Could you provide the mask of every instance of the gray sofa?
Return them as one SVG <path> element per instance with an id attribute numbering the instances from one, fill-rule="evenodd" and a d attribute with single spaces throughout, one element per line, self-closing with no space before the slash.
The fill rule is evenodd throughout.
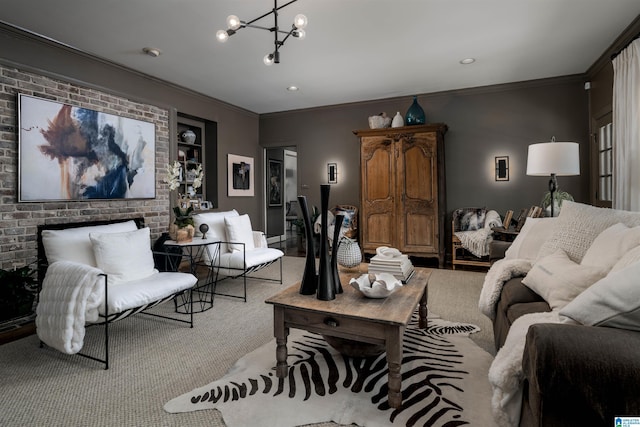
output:
<path id="1" fill-rule="evenodd" d="M 574 315 L 577 311 L 571 306 L 578 306 L 599 290 L 604 278 L 583 292 L 558 312 L 573 315 L 586 325 L 574 320 L 564 324 L 544 323 L 531 325 L 526 335 L 522 366 L 524 380 L 520 426 L 612 426 L 616 416 L 640 416 L 640 326 L 611 327 L 618 324 L 603 321 L 597 326 L 586 320 L 595 314 Z M 564 248 L 579 261 L 600 233 L 616 223 L 623 223 L 630 227 L 637 227 L 640 223 L 640 213 L 606 210 L 574 203 L 567 208 L 566 215 L 577 215 L 578 221 L 588 221 L 578 226 L 573 218 L 556 218 L 556 235 L 550 232 L 547 236 L 536 235 L 542 244 L 538 255 L 545 250 Z M 501 349 L 515 320 L 528 313 L 550 312 L 552 308 L 543 297 L 522 283 L 523 277 L 513 277 L 504 283 L 495 310 L 493 324 L 496 349 Z M 505 256 L 531 256 L 535 245 L 528 249 L 531 253 L 509 253 L 510 246 L 500 242 L 493 247 L 491 256 L 493 262 Z M 619 249 L 620 245 L 635 243 L 616 242 L 613 246 Z M 579 240 L 582 248 L 569 247 Z M 533 265 L 541 259 L 534 256 L 530 260 Z M 635 282 L 640 289 L 640 279 L 631 279 L 631 283 Z M 637 299 L 637 294 L 629 294 L 630 299 Z M 572 233 L 580 236 L 572 240 Z M 596 305 L 593 313 L 601 309 Z"/>

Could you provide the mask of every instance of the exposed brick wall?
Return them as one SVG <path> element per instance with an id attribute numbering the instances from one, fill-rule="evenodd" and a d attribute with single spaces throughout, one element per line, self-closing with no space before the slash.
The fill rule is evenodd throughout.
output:
<path id="1" fill-rule="evenodd" d="M 169 223 L 169 191 L 167 185 L 162 182 L 163 172 L 169 160 L 169 115 L 168 110 L 151 105 L 143 104 L 97 90 L 0 65 L 0 269 L 32 263 L 36 260 L 36 234 L 38 225 L 43 224 L 125 218 L 143 216 L 151 231 L 153 240 L 166 230 Z M 125 117 L 147 121 L 155 123 L 156 147 L 156 198 L 145 200 L 123 200 L 64 202 L 18 203 L 18 136 L 17 93 L 22 93 Z"/>

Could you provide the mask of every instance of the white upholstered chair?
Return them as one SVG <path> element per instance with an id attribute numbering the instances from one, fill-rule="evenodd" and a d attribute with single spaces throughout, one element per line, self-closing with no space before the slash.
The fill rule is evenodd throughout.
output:
<path id="1" fill-rule="evenodd" d="M 221 241 L 220 245 L 208 245 L 205 254 L 205 260 L 214 271 L 214 275 L 218 278 L 215 282 L 213 291 L 214 295 L 222 295 L 235 298 L 239 298 L 246 302 L 247 294 L 247 278 L 254 278 L 264 280 L 272 280 L 282 283 L 282 258 L 285 254 L 278 249 L 269 248 L 263 232 L 252 230 L 250 218 L 247 214 L 241 215 L 234 209 L 230 211 L 199 213 L 193 216 L 196 229 L 195 238 L 201 237 L 200 224 L 208 224 L 207 238 L 216 237 Z M 243 295 L 234 295 L 217 292 L 216 285 L 220 279 L 243 277 Z M 276 262 L 280 262 L 279 279 L 274 279 L 255 276 L 254 273 Z"/>
<path id="2" fill-rule="evenodd" d="M 44 225 L 38 227 L 38 257 L 40 289 L 36 315 L 37 333 L 42 343 L 68 354 L 77 354 L 104 363 L 105 369 L 109 369 L 109 324 L 137 313 L 142 313 L 186 323 L 193 327 L 193 313 L 187 321 L 184 317 L 173 317 L 145 312 L 150 308 L 186 293 L 190 295 L 197 280 L 192 274 L 177 272 L 160 272 L 155 268 L 151 245 L 149 228 L 143 226 L 143 218 L 132 220 L 101 221 Z M 100 324 L 104 326 L 104 359 L 80 352 L 84 343 L 85 325 Z"/>

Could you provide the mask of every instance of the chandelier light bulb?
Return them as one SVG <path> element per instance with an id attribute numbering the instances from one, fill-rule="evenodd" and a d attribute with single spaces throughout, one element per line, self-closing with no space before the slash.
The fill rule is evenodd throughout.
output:
<path id="1" fill-rule="evenodd" d="M 306 34 L 305 30 L 301 29 L 298 29 L 293 33 L 295 37 L 296 37 L 301 40 L 305 39 L 306 35 Z"/>
<path id="2" fill-rule="evenodd" d="M 306 27 L 308 22 L 306 16 L 302 14 L 299 14 L 294 17 L 294 24 L 296 28 L 301 29 L 305 28 Z"/>
<path id="3" fill-rule="evenodd" d="M 229 37 L 227 31 L 223 30 L 219 30 L 216 34 L 216 38 L 219 42 L 223 43 L 227 41 Z"/>
<path id="4" fill-rule="evenodd" d="M 266 66 L 271 66 L 274 62 L 274 55 L 272 54 L 268 54 L 264 56 L 263 61 Z"/>
<path id="5" fill-rule="evenodd" d="M 241 22 L 239 18 L 235 15 L 229 15 L 226 21 L 229 29 L 236 30 L 241 26 Z"/>

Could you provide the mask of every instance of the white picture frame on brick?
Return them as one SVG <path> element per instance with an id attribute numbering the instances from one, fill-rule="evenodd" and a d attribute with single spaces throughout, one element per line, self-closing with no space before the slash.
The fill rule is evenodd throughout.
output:
<path id="1" fill-rule="evenodd" d="M 228 197 L 253 197 L 255 192 L 254 187 L 254 158 L 232 154 L 227 154 L 228 165 L 227 169 L 228 173 Z"/>
<path id="2" fill-rule="evenodd" d="M 151 199 L 156 197 L 155 166 L 155 123 L 126 117 L 23 94 L 18 94 L 19 147 L 18 160 L 18 202 L 130 199 Z"/>

